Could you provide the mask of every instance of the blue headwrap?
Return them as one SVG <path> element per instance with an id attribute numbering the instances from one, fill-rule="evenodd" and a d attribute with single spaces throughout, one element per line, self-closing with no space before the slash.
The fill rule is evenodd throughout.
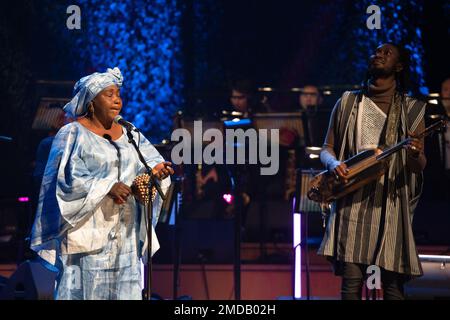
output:
<path id="1" fill-rule="evenodd" d="M 74 98 L 64 106 L 63 110 L 71 116 L 76 117 L 86 114 L 88 105 L 96 96 L 100 92 L 107 87 L 112 85 L 116 85 L 120 88 L 122 86 L 123 78 L 120 69 L 116 67 L 113 69 L 108 68 L 105 73 L 99 73 L 97 72 L 82 78 L 74 85 Z"/>

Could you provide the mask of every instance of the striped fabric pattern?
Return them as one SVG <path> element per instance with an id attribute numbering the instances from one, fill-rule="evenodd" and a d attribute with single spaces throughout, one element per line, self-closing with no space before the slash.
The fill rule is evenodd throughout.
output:
<path id="1" fill-rule="evenodd" d="M 420 276 L 422 272 L 415 245 L 412 229 L 412 221 L 414 209 L 421 192 L 421 175 L 410 172 L 406 165 L 406 150 L 401 150 L 392 156 L 387 174 L 353 193 L 333 203 L 325 234 L 318 253 L 330 257 L 333 262 L 346 262 L 370 265 L 375 264 L 387 270 L 405 274 L 411 276 Z M 358 100 L 354 92 L 345 92 L 335 107 L 335 118 L 330 120 L 334 123 L 335 144 L 334 149 L 340 161 L 344 160 L 356 154 L 356 124 Z M 401 109 L 397 138 L 397 142 L 405 138 L 407 131 L 415 131 L 424 116 L 425 104 L 407 96 L 404 100 L 405 108 Z M 401 108 L 402 100 L 398 94 L 390 108 Z"/>

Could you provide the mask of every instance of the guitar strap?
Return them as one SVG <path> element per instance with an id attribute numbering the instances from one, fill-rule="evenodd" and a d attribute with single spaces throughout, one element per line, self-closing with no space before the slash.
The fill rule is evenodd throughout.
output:
<path id="1" fill-rule="evenodd" d="M 386 132 L 384 137 L 383 142 L 386 146 L 391 147 L 397 143 L 397 136 L 399 127 L 398 126 L 402 107 L 401 98 L 396 92 L 393 97 L 389 111 L 387 119 L 386 128 Z"/>
<path id="2" fill-rule="evenodd" d="M 350 116 L 355 114 L 357 110 L 357 107 L 360 102 L 362 98 L 362 91 L 350 91 L 347 96 L 343 96 L 341 102 L 341 113 L 339 118 L 337 130 L 338 130 L 338 135 L 340 142 L 339 155 L 338 160 L 342 161 L 347 141 L 346 137 L 348 130 L 349 125 L 351 121 L 349 121 Z"/>

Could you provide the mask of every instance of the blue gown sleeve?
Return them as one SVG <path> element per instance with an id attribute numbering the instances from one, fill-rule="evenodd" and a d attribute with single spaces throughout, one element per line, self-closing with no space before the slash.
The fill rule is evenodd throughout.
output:
<path id="1" fill-rule="evenodd" d="M 31 234 L 31 248 L 36 251 L 45 250 L 57 250 L 61 236 L 69 229 L 74 227 L 82 220 L 94 212 L 96 208 L 107 194 L 116 180 L 111 177 L 91 174 L 92 168 L 87 168 L 85 161 L 81 157 L 81 148 L 83 148 L 83 138 L 78 127 L 72 123 L 63 127 L 55 137 L 52 146 L 42 182 L 36 215 Z"/>
<path id="2" fill-rule="evenodd" d="M 94 161 L 88 166 L 85 162 L 90 160 L 82 158 L 82 149 L 83 147 L 82 138 L 76 138 L 77 132 L 70 132 L 60 148 L 64 150 L 61 159 L 58 171 L 56 195 L 61 214 L 65 221 L 74 227 L 89 214 L 93 213 L 104 197 L 108 194 L 112 187 L 119 180 L 113 175 L 107 174 L 108 168 L 103 168 L 104 174 L 102 174 L 102 164 L 99 164 Z"/>

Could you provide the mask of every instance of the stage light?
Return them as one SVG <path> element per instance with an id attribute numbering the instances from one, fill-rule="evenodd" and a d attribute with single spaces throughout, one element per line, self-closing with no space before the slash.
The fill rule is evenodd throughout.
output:
<path id="1" fill-rule="evenodd" d="M 29 197 L 19 197 L 18 200 L 20 202 L 29 202 Z"/>
<path id="2" fill-rule="evenodd" d="M 242 119 L 238 118 L 234 118 L 231 120 L 227 120 L 223 122 L 225 126 L 225 128 L 232 128 L 247 127 L 251 125 L 252 123 L 252 121 L 250 119 L 246 118 Z"/>
<path id="3" fill-rule="evenodd" d="M 428 261 L 432 262 L 437 261 L 442 261 L 443 263 L 448 262 L 450 262 L 450 256 L 442 255 L 430 255 L 420 254 L 418 255 L 422 262 L 423 261 Z"/>
<path id="4" fill-rule="evenodd" d="M 294 299 L 298 299 L 302 298 L 302 282 L 301 280 L 302 276 L 301 272 L 302 262 L 301 256 L 302 252 L 301 247 L 302 243 L 301 242 L 301 212 L 294 212 L 293 217 L 293 245 L 295 258 L 294 269 Z M 295 198 L 292 202 L 295 203 Z"/>
<path id="5" fill-rule="evenodd" d="M 223 194 L 223 196 L 222 196 L 224 201 L 228 204 L 231 204 L 233 202 L 234 198 L 234 196 L 230 194 Z"/>

